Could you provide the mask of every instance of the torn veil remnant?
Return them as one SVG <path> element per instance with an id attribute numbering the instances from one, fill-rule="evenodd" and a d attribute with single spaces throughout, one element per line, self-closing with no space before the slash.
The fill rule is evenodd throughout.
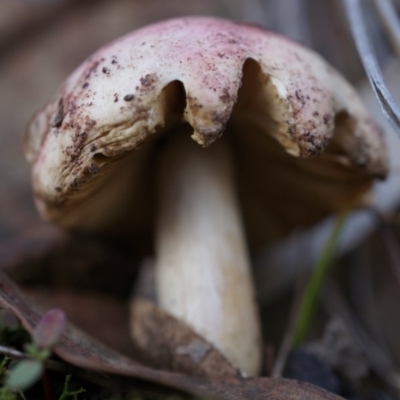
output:
<path id="1" fill-rule="evenodd" d="M 253 251 L 299 227 L 308 226 L 343 207 L 363 203 L 373 180 L 386 175 L 386 153 L 382 138 L 350 85 L 318 56 L 294 42 L 256 27 L 220 19 L 191 17 L 162 22 L 134 32 L 101 49 L 81 65 L 67 80 L 55 96 L 32 120 L 25 138 L 26 155 L 32 166 L 33 188 L 37 205 L 43 217 L 72 229 L 99 231 L 129 237 L 143 256 L 154 247 L 157 261 L 157 287 L 160 306 L 183 320 L 214 345 L 236 366 L 249 375 L 259 374 L 262 354 L 260 330 L 247 250 Z"/>

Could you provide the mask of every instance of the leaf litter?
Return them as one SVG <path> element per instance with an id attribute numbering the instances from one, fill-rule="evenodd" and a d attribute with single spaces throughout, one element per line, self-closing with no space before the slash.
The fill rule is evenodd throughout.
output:
<path id="1" fill-rule="evenodd" d="M 265 398 L 266 393 L 272 399 L 299 399 L 305 396 L 312 400 L 323 399 L 332 400 L 338 397 L 323 390 L 307 384 L 290 380 L 263 377 L 259 378 L 242 378 L 211 345 L 201 342 L 201 338 L 186 327 L 179 328 L 176 341 L 172 341 L 172 349 L 178 358 L 189 358 L 195 361 L 200 361 L 204 358 L 197 352 L 203 348 L 205 354 L 212 354 L 213 369 L 193 375 L 167 371 L 148 367 L 115 351 L 81 330 L 68 321 L 65 329 L 53 352 L 64 361 L 73 366 L 79 371 L 85 370 L 95 374 L 106 374 L 107 378 L 102 381 L 118 380 L 117 376 L 128 378 L 128 381 L 124 381 L 122 387 L 140 388 L 147 382 L 159 387 L 161 391 L 167 388 L 193 396 L 214 396 L 219 398 L 232 400 L 241 398 L 256 399 Z M 0 272 L 0 308 L 11 310 L 19 319 L 26 330 L 32 335 L 45 310 L 25 294 L 31 290 L 28 285 L 25 293 L 5 272 Z M 56 251 L 52 246 L 44 247 L 44 252 L 38 257 L 37 246 L 30 246 L 24 241 L 25 252 L 18 262 L 7 257 L 2 259 L 0 251 L 0 263 L 3 270 L 16 271 L 23 268 L 24 262 L 29 264 L 31 253 L 35 255 L 35 263 L 46 264 L 46 254 Z M 146 312 L 152 323 L 173 318 L 164 314 L 152 305 L 141 300 L 135 312 Z M 225 370 L 224 374 L 214 374 L 216 367 Z M 46 244 L 49 238 L 45 235 L 41 237 Z M 12 267 L 6 265 L 5 259 L 12 263 Z M 172 321 L 178 328 L 180 321 Z M 140 327 L 143 332 L 150 327 Z M 166 341 L 161 340 L 160 345 L 165 345 Z M 124 318 L 127 314 L 123 312 L 120 317 Z M 191 345 L 197 342 L 197 349 Z M 178 341 L 185 338 L 180 345 Z M 55 241 L 58 249 L 59 242 Z M 101 381 L 98 377 L 93 380 Z M 35 238 L 34 243 L 39 239 Z"/>

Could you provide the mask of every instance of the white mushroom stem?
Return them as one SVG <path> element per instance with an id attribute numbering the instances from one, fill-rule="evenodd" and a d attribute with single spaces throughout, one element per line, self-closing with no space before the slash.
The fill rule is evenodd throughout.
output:
<path id="1" fill-rule="evenodd" d="M 247 375 L 256 375 L 260 373 L 262 349 L 261 344 L 260 326 L 244 233 L 237 201 L 226 143 L 220 139 L 209 148 L 205 149 L 201 148 L 188 137 L 177 134 L 178 140 L 172 140 L 163 151 L 159 173 L 160 185 L 156 251 L 157 260 L 156 273 L 156 285 L 159 304 L 164 309 L 190 326 L 223 353 L 229 361 Z"/>

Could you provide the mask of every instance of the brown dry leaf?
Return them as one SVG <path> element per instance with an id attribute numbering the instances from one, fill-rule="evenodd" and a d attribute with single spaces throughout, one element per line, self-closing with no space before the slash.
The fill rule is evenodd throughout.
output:
<path id="1" fill-rule="evenodd" d="M 117 353 L 84 333 L 69 323 L 66 330 L 55 350 L 56 354 L 67 362 L 79 367 L 138 379 L 176 389 L 192 395 L 205 396 L 214 396 L 222 399 L 237 400 L 245 398 L 251 400 L 259 400 L 267 398 L 274 400 L 302 400 L 306 398 L 310 400 L 339 400 L 339 397 L 305 383 L 282 379 L 262 378 L 245 379 L 236 376 L 214 377 L 197 377 L 154 369 L 146 367 Z M 27 330 L 32 333 L 40 318 L 39 306 L 27 298 L 17 286 L 4 274 L 0 272 L 0 305 L 4 308 L 11 309 L 18 317 Z"/>
<path id="2" fill-rule="evenodd" d="M 158 307 L 154 302 L 142 298 L 138 298 L 131 301 L 130 318 L 130 326 L 135 345 L 137 346 L 142 360 L 147 365 L 172 371 L 186 373 L 191 375 L 216 377 L 221 376 L 238 376 L 238 371 L 226 359 L 221 353 L 185 324 Z M 163 327 L 161 332 L 159 327 Z"/>

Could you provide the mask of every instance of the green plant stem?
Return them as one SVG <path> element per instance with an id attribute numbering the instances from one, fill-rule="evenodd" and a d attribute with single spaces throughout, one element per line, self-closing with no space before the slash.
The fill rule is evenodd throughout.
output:
<path id="1" fill-rule="evenodd" d="M 338 214 L 331 232 L 326 242 L 318 259 L 308 282 L 301 301 L 298 312 L 294 330 L 293 344 L 296 347 L 300 346 L 303 342 L 308 330 L 315 308 L 317 299 L 322 285 L 328 273 L 333 260 L 333 257 L 339 237 L 345 223 L 348 212 L 346 209 Z"/>
<path id="2" fill-rule="evenodd" d="M 63 391 L 60 396 L 58 400 L 68 400 L 66 399 L 71 398 L 74 400 L 78 400 L 78 395 L 84 393 L 86 390 L 82 388 L 79 389 L 74 391 L 71 391 L 69 388 L 71 377 L 71 375 L 67 375 L 65 381 Z"/>

